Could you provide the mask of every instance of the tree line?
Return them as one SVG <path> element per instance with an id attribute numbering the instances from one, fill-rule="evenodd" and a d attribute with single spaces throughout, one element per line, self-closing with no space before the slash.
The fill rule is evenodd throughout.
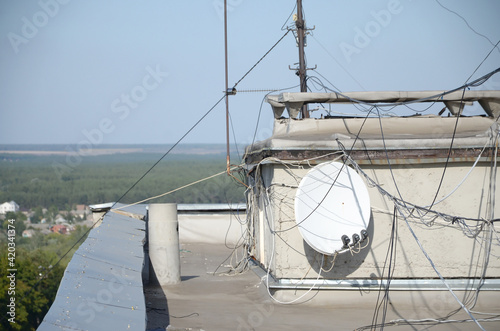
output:
<path id="1" fill-rule="evenodd" d="M 121 203 L 131 203 L 167 192 L 225 170 L 226 164 L 225 155 L 169 155 L 150 171 L 152 166 L 162 155 L 157 153 L 133 153 L 84 157 L 77 163 L 71 163 L 66 156 L 44 156 L 0 154 L 0 203 L 13 200 L 17 202 L 23 210 L 32 210 L 34 222 L 43 218 L 53 218 L 61 211 L 69 212 L 77 204 L 96 204 L 116 201 L 121 198 Z M 32 238 L 22 238 L 22 232 L 26 227 L 23 221 L 27 218 L 22 212 L 8 214 L 0 223 L 0 251 L 7 252 L 8 239 L 7 232 L 9 220 L 16 219 L 16 267 L 18 271 L 16 277 L 16 324 L 9 323 L 6 317 L 0 320 L 0 329 L 11 330 L 34 330 L 40 324 L 54 299 L 66 266 L 79 245 L 76 245 L 60 262 L 59 260 L 79 238 L 83 242 L 86 236 L 87 228 L 79 226 L 69 236 L 53 233 L 45 235 L 36 230 Z M 245 187 L 225 174 L 181 190 L 151 202 L 202 203 L 234 203 L 243 202 Z M 0 254 L 0 288 L 4 289 L 8 287 L 7 266 L 10 261 L 7 254 Z M 7 291 L 0 291 L 0 305 L 6 307 L 10 299 Z M 137 182 L 145 174 L 144 178 Z M 245 181 L 244 176 L 240 180 Z"/>
<path id="2" fill-rule="evenodd" d="M 40 156 L 26 155 L 14 157 L 8 154 L 0 155 L 0 202 L 14 200 L 24 209 L 33 209 L 38 206 L 46 208 L 53 206 L 61 211 L 77 204 L 96 204 L 116 201 L 121 198 L 120 202 L 131 203 L 167 192 L 224 170 L 226 165 L 224 155 L 177 155 L 169 156 L 148 172 L 151 167 L 159 158 L 160 154 L 133 153 L 129 154 L 94 156 L 86 156 L 78 165 L 70 164 L 65 156 Z M 168 195 L 153 202 L 200 203 L 235 203 L 244 201 L 244 186 L 227 175 L 223 175 Z M 148 173 L 142 180 L 135 184 L 147 171 Z"/>

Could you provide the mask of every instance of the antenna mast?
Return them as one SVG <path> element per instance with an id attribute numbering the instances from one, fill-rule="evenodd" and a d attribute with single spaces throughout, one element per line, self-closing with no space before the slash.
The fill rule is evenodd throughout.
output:
<path id="1" fill-rule="evenodd" d="M 300 80 L 300 92 L 307 92 L 306 72 L 305 57 L 304 46 L 305 28 L 305 24 L 303 19 L 302 6 L 302 0 L 297 0 L 297 17 L 296 24 L 298 37 L 299 59 L 299 68 L 298 72 Z M 307 105 L 303 105 L 301 112 L 302 114 L 302 118 L 309 118 L 309 113 Z"/>
<path id="2" fill-rule="evenodd" d="M 304 49 L 305 45 L 305 34 L 306 30 L 305 23 L 303 18 L 302 5 L 302 0 L 297 0 L 297 18 L 296 22 L 297 34 L 299 53 L 299 64 L 298 73 L 300 80 L 300 92 L 307 92 L 307 81 L 305 57 L 305 53 Z M 307 104 L 303 104 L 301 111 L 302 118 L 309 118 L 309 112 Z"/>
<path id="3" fill-rule="evenodd" d="M 227 168 L 226 170 L 228 175 L 230 175 L 230 152 L 229 129 L 229 102 L 228 93 L 229 89 L 228 84 L 228 57 L 227 34 L 227 0 L 224 0 L 224 32 L 225 54 L 225 92 L 226 114 L 226 164 Z"/>

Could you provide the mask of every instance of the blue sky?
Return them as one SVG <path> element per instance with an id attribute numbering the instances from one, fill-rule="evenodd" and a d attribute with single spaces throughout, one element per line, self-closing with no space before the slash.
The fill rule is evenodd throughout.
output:
<path id="1" fill-rule="evenodd" d="M 224 49 L 222 8 L 223 0 L 190 1 L 70 0 L 11 1 L 0 0 L 0 143 L 44 143 L 75 144 L 86 141 L 95 146 L 101 144 L 170 143 L 177 141 L 222 95 L 224 88 Z M 342 91 L 377 90 L 447 90 L 463 85 L 500 39 L 500 2 L 488 0 L 470 1 L 438 0 L 441 4 L 462 17 L 443 8 L 436 0 L 328 1 L 303 0 L 307 25 L 315 28 L 307 43 L 306 54 L 309 66 L 318 69 L 307 73 L 321 78 L 320 74 Z M 295 0 L 229 0 L 229 81 L 232 86 L 284 33 L 282 29 L 294 7 Z M 240 90 L 286 88 L 297 85 L 299 80 L 289 68 L 298 62 L 297 49 L 291 33 L 237 86 Z M 230 98 L 230 110 L 237 142 L 244 145 L 251 142 L 264 93 L 240 93 Z M 189 143 L 225 143 L 225 107 L 222 103 L 183 141 Z M 265 103 L 257 132 L 258 140 L 269 136 L 272 129 L 272 111 Z M 500 52 L 497 48 L 473 75 L 472 80 L 500 67 Z M 494 77 L 480 88 L 500 89 L 500 77 Z"/>

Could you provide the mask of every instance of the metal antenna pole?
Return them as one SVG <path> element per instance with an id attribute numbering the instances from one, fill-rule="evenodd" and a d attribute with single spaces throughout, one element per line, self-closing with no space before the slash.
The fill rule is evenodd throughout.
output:
<path id="1" fill-rule="evenodd" d="M 303 17 L 302 8 L 302 0 L 297 0 L 297 18 L 296 23 L 298 39 L 299 57 L 299 72 L 298 70 L 300 81 L 300 92 L 307 92 L 306 71 L 305 56 L 304 49 L 305 25 Z M 301 115 L 302 113 L 302 118 L 309 118 L 309 112 L 306 104 L 302 106 Z"/>
<path id="2" fill-rule="evenodd" d="M 226 159 L 227 163 L 227 173 L 230 174 L 230 148 L 229 117 L 229 105 L 228 100 L 229 102 L 228 87 L 228 57 L 227 34 L 227 0 L 224 0 L 224 27 L 225 49 L 225 92 L 226 114 L 226 133 L 227 155 Z"/>

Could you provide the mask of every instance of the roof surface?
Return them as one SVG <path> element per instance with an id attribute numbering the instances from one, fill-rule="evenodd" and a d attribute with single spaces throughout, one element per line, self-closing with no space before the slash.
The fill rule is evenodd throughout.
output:
<path id="1" fill-rule="evenodd" d="M 227 259 L 233 252 L 222 244 L 181 244 L 181 268 L 182 280 L 180 284 L 161 287 L 149 285 L 145 287 L 148 316 L 147 330 L 163 331 L 170 325 L 169 330 L 343 330 L 352 330 L 371 325 L 379 290 L 313 290 L 294 304 L 281 304 L 274 301 L 267 292 L 265 281 L 265 271 L 256 266 L 242 274 L 228 274 Z M 391 291 L 385 326 L 395 330 L 435 329 L 440 330 L 466 330 L 477 329 L 476 325 L 470 322 L 440 323 L 437 319 L 445 316 L 458 307 L 448 291 Z M 498 295 L 495 291 L 483 292 L 474 309 L 497 312 L 499 308 Z M 306 290 L 285 290 L 272 293 L 278 300 L 289 302 L 304 294 Z M 500 329 L 500 322 L 496 320 L 491 322 L 480 322 L 487 330 Z M 458 309 L 450 319 L 460 321 L 470 318 L 462 311 Z M 414 320 L 427 319 L 411 326 L 406 324 L 402 319 Z M 392 325 L 395 320 L 401 321 Z"/>

